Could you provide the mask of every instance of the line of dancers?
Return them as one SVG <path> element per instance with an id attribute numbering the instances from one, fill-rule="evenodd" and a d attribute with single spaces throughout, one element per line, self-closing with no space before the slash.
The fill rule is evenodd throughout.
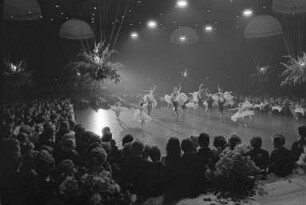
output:
<path id="1" fill-rule="evenodd" d="M 161 99 L 168 103 L 168 109 L 172 108 L 176 121 L 179 121 L 182 112 L 187 109 L 192 109 L 194 112 L 201 107 L 205 107 L 206 114 L 209 116 L 212 111 L 213 106 L 217 106 L 219 111 L 220 121 L 224 123 L 224 107 L 229 105 L 232 106 L 234 105 L 234 98 L 230 92 L 224 92 L 218 85 L 218 92 L 213 94 L 210 93 L 207 88 L 203 90 L 203 84 L 201 84 L 198 90 L 194 92 L 189 93 L 190 97 L 182 91 L 180 84 L 178 87 L 174 87 L 173 91 L 170 95 L 166 95 Z M 155 84 L 150 90 L 146 91 L 146 93 L 141 99 L 139 105 L 135 106 L 130 104 L 130 106 L 135 108 L 134 119 L 135 120 L 140 123 L 142 127 L 147 123 L 152 120 L 151 115 L 152 111 L 157 105 L 157 101 L 154 95 L 156 88 Z M 242 123 L 245 127 L 246 125 L 245 119 L 252 119 L 255 113 L 254 112 L 248 101 L 239 104 L 237 108 L 228 109 L 232 111 L 236 110 L 237 112 L 231 116 L 231 121 Z M 128 107 L 123 107 L 121 102 L 124 101 L 118 96 L 118 100 L 111 108 L 115 113 L 118 121 L 120 118 L 120 113 L 128 110 Z"/>

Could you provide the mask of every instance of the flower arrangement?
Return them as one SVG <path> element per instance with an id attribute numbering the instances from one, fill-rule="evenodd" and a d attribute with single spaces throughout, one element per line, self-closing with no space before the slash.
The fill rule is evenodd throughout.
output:
<path id="1" fill-rule="evenodd" d="M 78 79 L 81 78 L 87 78 L 94 81 L 98 81 L 111 80 L 116 82 L 120 82 L 120 76 L 117 71 L 121 69 L 125 66 L 118 62 L 114 63 L 113 60 L 113 56 L 119 52 L 111 49 L 103 43 L 95 44 L 93 51 L 87 52 L 83 52 L 77 55 L 75 59 L 66 65 L 66 70 L 69 70 L 74 77 Z"/>
<path id="2" fill-rule="evenodd" d="M 129 197 L 121 192 L 119 185 L 115 183 L 111 175 L 108 171 L 103 170 L 98 173 L 94 173 L 87 170 L 88 171 L 80 171 L 71 177 L 67 177 L 64 182 L 60 186 L 60 193 L 63 199 L 66 204 L 80 204 L 84 205 L 89 204 L 102 205 L 120 205 L 129 204 Z"/>
<path id="3" fill-rule="evenodd" d="M 249 197 L 251 195 L 255 194 L 256 187 L 255 178 L 256 180 L 256 175 L 260 173 L 260 170 L 254 163 L 246 154 L 249 150 L 248 146 L 244 145 L 239 145 L 233 150 L 225 150 L 220 156 L 220 160 L 216 164 L 216 172 L 212 184 L 214 191 L 218 192 L 223 198 L 241 199 Z"/>
<path id="4" fill-rule="evenodd" d="M 32 71 L 28 71 L 26 68 L 26 62 L 22 60 L 17 64 L 6 62 L 5 63 L 6 67 L 3 72 L 4 76 L 5 85 L 9 87 L 16 88 L 18 89 L 23 87 L 30 86 L 32 83 Z"/>
<path id="5" fill-rule="evenodd" d="M 291 56 L 288 56 L 289 60 L 288 63 L 281 63 L 286 69 L 282 72 L 281 77 L 285 77 L 281 84 L 282 86 L 285 85 L 295 85 L 300 84 L 304 82 L 306 82 L 306 54 L 304 51 L 302 55 L 296 59 Z"/>

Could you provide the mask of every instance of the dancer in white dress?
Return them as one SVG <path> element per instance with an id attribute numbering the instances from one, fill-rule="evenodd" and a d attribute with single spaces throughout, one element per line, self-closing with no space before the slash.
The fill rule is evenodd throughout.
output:
<path id="1" fill-rule="evenodd" d="M 172 94 L 171 95 L 172 103 L 173 107 L 173 111 L 175 112 L 177 118 L 177 122 L 179 119 L 179 107 L 181 106 L 183 108 L 188 100 L 188 96 L 184 93 L 179 92 L 181 91 L 181 86 L 178 87 L 180 88 L 175 87 Z"/>
<path id="2" fill-rule="evenodd" d="M 128 108 L 124 107 L 121 106 L 121 101 L 119 100 L 112 106 L 111 107 L 111 111 L 112 109 L 115 113 L 118 121 L 120 120 L 120 116 L 121 112 L 129 111 L 128 110 Z"/>
<path id="3" fill-rule="evenodd" d="M 231 120 L 234 122 L 240 121 L 245 127 L 246 125 L 246 123 L 244 121 L 245 118 L 250 118 L 248 119 L 252 118 L 253 115 L 254 117 L 254 111 L 253 111 L 249 109 L 245 106 L 242 105 L 245 103 L 239 103 L 238 108 L 232 109 L 229 110 L 237 110 L 237 112 L 233 115 L 231 116 Z"/>
<path id="4" fill-rule="evenodd" d="M 147 107 L 149 117 L 151 114 L 152 109 L 157 106 L 157 102 L 154 96 L 154 92 L 156 91 L 156 87 L 154 84 L 153 87 L 148 91 L 149 93 L 144 96 L 143 99 L 146 104 L 147 102 Z"/>
<path id="5" fill-rule="evenodd" d="M 201 88 L 203 87 L 203 85 L 202 83 L 199 87 L 199 90 L 191 93 L 189 93 L 192 97 L 191 99 L 186 105 L 187 108 L 191 108 L 195 110 L 198 109 L 199 105 L 199 97 L 200 93 L 201 93 L 205 90 Z"/>
<path id="6" fill-rule="evenodd" d="M 135 120 L 140 123 L 141 123 L 143 129 L 143 127 L 144 127 L 146 123 L 150 122 L 152 119 L 144 110 L 146 106 L 146 104 L 142 102 L 141 102 L 139 107 L 136 108 L 134 115 L 134 120 Z"/>

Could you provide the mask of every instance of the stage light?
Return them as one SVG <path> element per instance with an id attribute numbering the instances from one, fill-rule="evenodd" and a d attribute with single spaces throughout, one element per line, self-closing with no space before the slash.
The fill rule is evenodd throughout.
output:
<path id="1" fill-rule="evenodd" d="M 212 32 L 213 30 L 213 26 L 209 25 L 206 25 L 204 29 L 205 29 L 206 32 Z"/>
<path id="2" fill-rule="evenodd" d="M 186 0 L 177 0 L 176 5 L 176 7 L 181 8 L 186 8 L 188 5 L 188 1 Z"/>
<path id="3" fill-rule="evenodd" d="M 186 36 L 180 36 L 179 38 L 180 42 L 185 42 L 187 40 Z"/>
<path id="4" fill-rule="evenodd" d="M 147 27 L 151 29 L 153 29 L 157 27 L 157 22 L 153 20 L 149 20 L 147 23 Z"/>
<path id="5" fill-rule="evenodd" d="M 134 39 L 138 39 L 139 38 L 139 34 L 136 32 L 132 32 L 130 35 L 131 38 Z"/>
<path id="6" fill-rule="evenodd" d="M 249 17 L 253 16 L 254 13 L 252 9 L 245 9 L 242 11 L 242 15 L 245 17 Z"/>

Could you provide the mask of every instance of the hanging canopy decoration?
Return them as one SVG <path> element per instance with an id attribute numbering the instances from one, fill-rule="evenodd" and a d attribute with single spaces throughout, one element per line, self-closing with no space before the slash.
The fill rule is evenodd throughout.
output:
<path id="1" fill-rule="evenodd" d="M 38 0 L 4 0 L 3 5 L 3 18 L 7 20 L 25 21 L 32 20 L 36 20 L 42 18 L 41 8 L 40 7 L 37 1 Z"/>
<path id="2" fill-rule="evenodd" d="M 84 21 L 76 19 L 71 19 L 67 21 L 61 26 L 59 33 L 59 37 L 66 39 L 74 40 L 78 40 L 89 39 L 94 37 L 94 34 L 89 24 Z"/>
<path id="3" fill-rule="evenodd" d="M 281 35 L 282 33 L 282 29 L 281 25 L 278 20 L 271 16 L 267 15 L 260 15 L 262 16 L 257 16 L 252 19 L 248 24 L 245 29 L 245 31 L 244 33 L 246 38 L 263 38 L 273 36 Z"/>
<path id="4" fill-rule="evenodd" d="M 305 13 L 306 11 L 306 1 L 304 0 L 273 0 L 272 9 L 273 11 L 286 14 L 294 14 Z"/>
<path id="5" fill-rule="evenodd" d="M 170 42 L 174 44 L 193 44 L 199 42 L 199 37 L 195 30 L 189 27 L 181 27 L 173 31 L 171 35 Z"/>

